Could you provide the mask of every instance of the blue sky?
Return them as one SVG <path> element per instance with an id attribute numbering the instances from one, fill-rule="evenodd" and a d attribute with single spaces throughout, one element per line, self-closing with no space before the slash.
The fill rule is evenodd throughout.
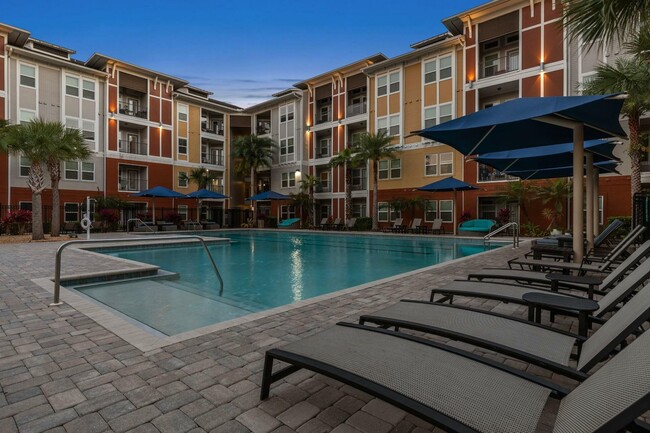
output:
<path id="1" fill-rule="evenodd" d="M 77 0 L 34 0 L 26 8 L 24 2 L 12 1 L 3 6 L 0 21 L 30 31 L 33 37 L 77 50 L 76 58 L 86 60 L 94 51 L 185 79 L 194 85 L 214 92 L 213 97 L 245 107 L 264 100 L 274 93 L 302 80 L 379 52 L 391 57 L 409 50 L 410 44 L 445 31 L 442 19 L 480 4 L 488 0 L 406 0 L 399 2 L 385 0 L 336 2 L 324 1 L 230 1 L 212 0 L 168 1 L 120 0 L 109 2 Z"/>

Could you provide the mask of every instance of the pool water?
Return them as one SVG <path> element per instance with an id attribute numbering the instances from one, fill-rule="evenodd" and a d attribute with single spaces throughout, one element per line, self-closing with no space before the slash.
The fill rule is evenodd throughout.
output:
<path id="1" fill-rule="evenodd" d="M 206 253 L 200 245 L 192 246 L 137 249 L 105 250 L 109 255 L 151 264 L 179 275 L 180 279 L 170 280 L 157 278 L 123 282 L 114 282 L 77 287 L 79 291 L 164 334 L 171 335 L 249 314 L 292 303 L 484 251 L 482 240 L 424 237 L 353 235 L 272 231 L 218 232 L 219 237 L 231 238 L 231 244 L 216 244 L 209 247 L 224 280 L 224 295 L 219 297 L 219 285 Z"/>

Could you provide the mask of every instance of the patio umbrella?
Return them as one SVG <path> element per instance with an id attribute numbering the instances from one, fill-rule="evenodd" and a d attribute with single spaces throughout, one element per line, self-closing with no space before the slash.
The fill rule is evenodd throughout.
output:
<path id="1" fill-rule="evenodd" d="M 581 261 L 584 249 L 582 232 L 583 228 L 582 212 L 583 192 L 584 140 L 627 136 L 618 121 L 623 102 L 623 94 L 607 95 L 525 98 L 516 99 L 416 132 L 421 136 L 447 144 L 467 156 L 475 154 L 549 145 L 569 142 L 573 143 L 574 190 L 573 201 L 573 240 L 574 260 Z M 593 180 L 589 179 L 588 194 L 593 195 Z M 593 227 L 588 227 L 588 239 L 593 237 Z"/>
<path id="2" fill-rule="evenodd" d="M 513 176 L 518 177 L 523 180 L 529 180 L 550 179 L 573 176 L 573 166 L 558 167 L 542 169 L 536 169 L 515 171 L 509 170 L 503 173 Z M 618 173 L 616 168 L 621 162 L 617 160 L 611 160 L 607 161 L 603 161 L 594 163 L 594 167 L 598 170 L 599 173 Z"/>
<path id="3" fill-rule="evenodd" d="M 259 201 L 286 200 L 290 200 L 292 198 L 286 195 L 269 190 L 245 199 L 246 201 L 250 201 L 254 202 Z M 279 212 L 278 210 L 278 222 L 279 220 Z"/>
<path id="4" fill-rule="evenodd" d="M 472 185 L 451 177 L 449 177 L 418 188 L 416 190 L 432 192 L 447 192 L 454 191 L 453 220 L 453 233 L 455 236 L 457 231 L 456 216 L 457 191 L 463 191 L 479 189 L 478 187 Z"/>
<path id="5" fill-rule="evenodd" d="M 201 205 L 201 201 L 205 199 L 208 200 L 216 200 L 229 198 L 230 197 L 216 192 L 205 189 L 200 189 L 190 193 L 185 196 L 191 198 L 197 198 L 197 222 L 199 221 L 200 209 Z"/>
<path id="6" fill-rule="evenodd" d="M 153 223 L 156 224 L 155 199 L 156 197 L 167 198 L 185 198 L 185 195 L 161 186 L 157 186 L 131 195 L 131 196 L 136 197 L 147 197 L 152 198 L 153 218 Z"/>

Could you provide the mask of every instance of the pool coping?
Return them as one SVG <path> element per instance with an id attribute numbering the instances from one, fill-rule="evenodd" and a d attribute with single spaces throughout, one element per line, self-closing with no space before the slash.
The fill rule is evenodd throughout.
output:
<path id="1" fill-rule="evenodd" d="M 444 267 L 498 251 L 500 247 L 467 256 L 373 281 L 300 301 L 217 323 L 171 336 L 160 336 L 147 325 L 137 321 L 115 310 L 108 306 L 83 295 L 72 289 L 61 287 L 61 299 L 70 306 L 99 324 L 142 351 L 146 352 L 222 330 L 293 310 L 375 286 Z M 37 285 L 50 293 L 54 292 L 54 283 L 52 278 L 40 278 L 31 280 Z M 150 265 L 135 261 L 111 256 L 115 260 L 128 262 L 131 264 Z M 81 252 L 105 256 L 105 255 L 79 247 Z M 529 242 L 524 240 L 519 246 L 520 249 Z"/>

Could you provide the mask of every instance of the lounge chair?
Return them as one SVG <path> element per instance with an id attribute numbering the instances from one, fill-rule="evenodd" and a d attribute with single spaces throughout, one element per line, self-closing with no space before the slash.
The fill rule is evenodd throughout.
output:
<path id="1" fill-rule="evenodd" d="M 650 254 L 650 244 L 646 242 L 624 261 L 609 273 L 606 278 L 601 281 L 597 288 L 576 282 L 565 282 L 559 281 L 558 286 L 560 288 L 587 291 L 590 293 L 604 294 L 608 290 L 619 280 L 625 276 L 627 272 L 639 264 L 645 258 Z M 551 280 L 547 277 L 553 274 L 546 274 L 542 272 L 512 269 L 490 268 L 468 274 L 468 279 L 499 281 L 515 281 L 521 283 L 533 284 L 547 287 L 551 285 Z M 579 282 L 581 278 L 575 277 L 570 279 Z"/>
<path id="2" fill-rule="evenodd" d="M 301 220 L 299 219 L 301 218 L 290 218 L 282 221 L 276 226 L 279 228 L 290 228 L 299 224 Z"/>
<path id="3" fill-rule="evenodd" d="M 326 230 L 328 223 L 328 218 L 326 217 L 324 218 L 322 218 L 320 224 L 319 223 L 319 228 L 322 230 Z"/>
<path id="4" fill-rule="evenodd" d="M 437 231 L 438 234 L 444 234 L 445 232 L 443 225 L 443 222 L 441 218 L 435 218 L 432 224 L 431 231 L 435 235 Z"/>
<path id="5" fill-rule="evenodd" d="M 536 431 L 549 398 L 561 399 L 555 420 L 549 419 L 556 432 L 586 433 L 619 431 L 630 425 L 650 407 L 650 332 L 644 333 L 571 392 L 554 383 L 489 359 L 425 339 L 381 329 L 349 324 L 339 324 L 330 329 L 266 352 L 260 398 L 267 399 L 271 384 L 303 368 L 322 374 L 368 393 L 450 432 L 510 432 L 523 433 Z M 275 359 L 290 365 L 274 373 L 273 366 Z"/>
<path id="6" fill-rule="evenodd" d="M 414 218 L 411 223 L 409 227 L 407 229 L 408 232 L 413 233 L 419 233 L 421 229 L 420 228 L 422 222 L 422 218 Z"/>
<path id="7" fill-rule="evenodd" d="M 350 218 L 345 224 L 345 229 L 348 230 L 353 230 L 355 229 L 356 221 L 358 219 L 354 218 Z"/>
<path id="8" fill-rule="evenodd" d="M 547 260 L 539 260 L 522 258 L 513 259 L 508 262 L 509 267 L 518 266 L 524 271 L 526 266 L 531 270 L 547 272 L 551 270 L 574 271 L 581 273 L 589 272 L 606 273 L 612 270 L 620 259 L 627 254 L 630 246 L 645 232 L 646 228 L 642 226 L 638 226 L 607 255 L 599 262 L 589 263 L 590 259 L 587 255 L 582 263 L 576 263 Z M 650 244 L 647 242 L 638 248 L 650 248 Z"/>
<path id="9" fill-rule="evenodd" d="M 600 247 L 603 243 L 607 242 L 616 231 L 625 224 L 620 220 L 616 219 L 606 227 L 594 240 L 594 248 Z"/>
<path id="10" fill-rule="evenodd" d="M 519 304 L 528 305 L 523 296 L 528 293 L 549 293 L 549 290 L 527 286 L 498 283 L 477 282 L 462 280 L 456 280 L 441 288 L 431 289 L 430 301 L 434 303 L 436 294 L 442 296 L 437 302 L 453 301 L 453 296 L 464 296 L 491 299 Z M 612 287 L 598 302 L 598 309 L 592 313 L 590 320 L 597 322 L 606 314 L 616 309 L 618 305 L 633 294 L 650 276 L 650 260 L 645 260 L 625 278 Z M 576 297 L 572 295 L 552 292 L 555 296 L 570 297 Z M 558 311 L 562 314 L 569 313 L 566 311 Z M 558 310 L 551 310 L 557 313 Z"/>
<path id="11" fill-rule="evenodd" d="M 68 234 L 72 237 L 78 234 L 79 233 L 79 229 L 80 227 L 79 222 L 65 222 L 61 228 L 60 231 L 61 234 Z"/>
<path id="12" fill-rule="evenodd" d="M 586 340 L 567 332 L 501 314 L 458 306 L 418 301 L 404 300 L 374 313 L 361 316 L 359 324 L 368 322 L 385 327 L 395 327 L 396 331 L 402 328 L 438 335 L 489 349 L 539 366 L 577 380 L 585 380 L 587 372 L 606 357 L 615 347 L 624 342 L 628 336 L 650 318 L 650 284 L 646 286 L 610 318 Z M 576 369 L 570 366 L 570 357 L 575 346 L 579 349 Z"/>
<path id="13" fill-rule="evenodd" d="M 396 218 L 394 221 L 392 226 L 383 229 L 382 231 L 385 232 L 395 232 L 400 230 L 404 227 L 403 224 L 403 219 L 401 218 Z"/>
<path id="14" fill-rule="evenodd" d="M 341 220 L 340 218 L 336 218 L 332 223 L 327 224 L 326 229 L 329 230 L 336 230 L 340 229 L 341 225 Z"/>
<path id="15" fill-rule="evenodd" d="M 496 225 L 496 221 L 492 220 L 482 219 L 476 219 L 463 222 L 459 225 L 458 230 L 459 234 L 472 235 L 480 235 L 480 236 L 488 234 Z"/>

